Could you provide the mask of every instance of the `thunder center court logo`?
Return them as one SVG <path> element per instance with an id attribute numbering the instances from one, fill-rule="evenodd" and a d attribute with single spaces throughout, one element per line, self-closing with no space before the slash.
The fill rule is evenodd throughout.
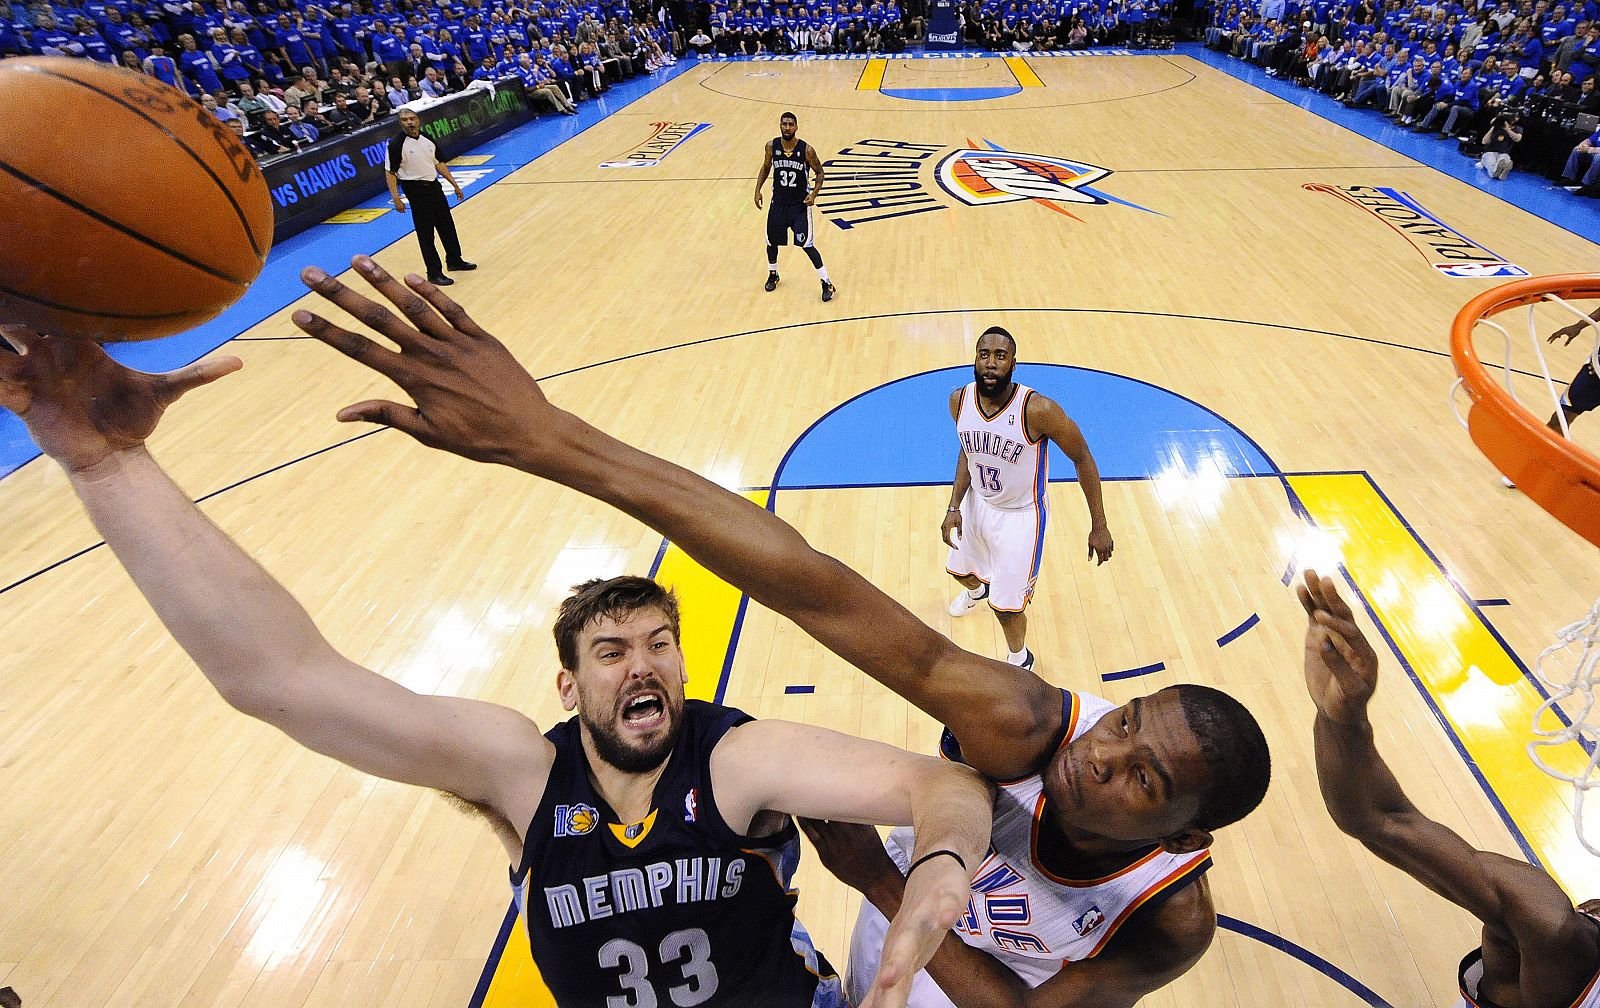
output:
<path id="1" fill-rule="evenodd" d="M 1439 273 L 1450 278 L 1475 279 L 1528 277 L 1528 271 L 1507 261 L 1444 222 L 1408 193 L 1389 187 L 1359 186 L 1338 186 L 1321 183 L 1308 183 L 1301 187 L 1306 190 L 1335 196 L 1377 218 L 1404 238 Z"/>
<path id="2" fill-rule="evenodd" d="M 1062 159 L 1002 151 L 965 148 L 947 155 L 936 168 L 936 180 L 945 191 L 970 206 L 1034 199 L 1099 204 L 1108 201 L 1087 186 L 1112 174 L 1109 169 Z"/>
<path id="3" fill-rule="evenodd" d="M 860 140 L 822 163 L 827 175 L 815 207 L 836 226 L 848 230 L 867 223 L 964 206 L 973 207 L 1028 202 L 1080 222 L 1084 219 L 1066 208 L 1116 204 L 1149 213 L 1160 213 L 1113 195 L 1096 186 L 1114 173 L 1108 168 L 1057 156 L 1010 151 L 987 139 L 976 142 L 968 138 L 962 146 L 870 139 Z"/>
<path id="4" fill-rule="evenodd" d="M 649 137 L 631 149 L 619 159 L 600 163 L 599 168 L 646 168 L 655 166 L 693 137 L 710 128 L 712 124 L 700 122 L 679 122 L 659 121 L 652 124 L 653 130 Z"/>

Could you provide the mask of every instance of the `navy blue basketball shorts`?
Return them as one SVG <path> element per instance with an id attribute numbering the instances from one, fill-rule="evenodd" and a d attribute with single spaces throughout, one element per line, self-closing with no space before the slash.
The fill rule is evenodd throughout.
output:
<path id="1" fill-rule="evenodd" d="M 1592 362 L 1589 362 L 1578 372 L 1561 401 L 1562 406 L 1567 413 L 1582 414 L 1600 407 L 1600 376 L 1596 375 Z"/>
<path id="2" fill-rule="evenodd" d="M 767 244 L 773 246 L 789 245 L 789 234 L 793 234 L 795 247 L 811 247 L 815 243 L 811 227 L 812 208 L 803 204 L 784 204 L 772 203 L 769 207 L 767 225 Z"/>

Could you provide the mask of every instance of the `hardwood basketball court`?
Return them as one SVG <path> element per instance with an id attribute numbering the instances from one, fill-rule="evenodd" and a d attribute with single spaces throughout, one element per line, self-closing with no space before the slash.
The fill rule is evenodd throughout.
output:
<path id="1" fill-rule="evenodd" d="M 1418 805 L 1481 847 L 1542 860 L 1578 900 L 1599 894 L 1600 865 L 1575 842 L 1569 789 L 1533 770 L 1522 749 L 1536 695 L 1521 668 L 1600 594 L 1592 549 L 1498 480 L 1449 413 L 1448 321 L 1466 299 L 1498 281 L 1439 269 L 1498 259 L 1536 275 L 1596 267 L 1592 241 L 1181 54 L 1067 58 L 709 63 L 692 67 L 517 171 L 500 173 L 455 212 L 468 256 L 483 265 L 450 290 L 545 383 L 550 397 L 631 442 L 755 496 L 967 648 L 1001 655 L 999 627 L 983 612 L 952 621 L 939 528 L 955 453 L 943 397 L 969 377 L 975 334 L 1000 323 L 1017 335 L 1023 380 L 1062 400 L 1100 460 L 1117 556 L 1102 568 L 1084 562 L 1085 510 L 1076 484 L 1057 484 L 1029 640 L 1047 679 L 1121 701 L 1181 680 L 1214 684 L 1241 697 L 1262 721 L 1274 753 L 1275 783 L 1262 809 L 1219 835 L 1210 879 L 1225 926 L 1200 966 L 1146 1005 L 1432 1006 L 1453 1003 L 1456 963 L 1478 940 L 1473 921 L 1339 835 L 1320 804 L 1299 661 L 1304 618 L 1284 579 L 1302 564 L 1343 563 L 1385 662 L 1374 718 L 1383 751 Z M 0 480 L 0 597 L 12 645 L 0 653 L 0 763 L 8 821 L 0 864 L 0 979 L 37 1005 L 307 1006 L 537 1004 L 515 955 L 484 976 L 509 900 L 502 851 L 486 827 L 431 794 L 348 771 L 225 708 L 162 629 L 93 532 L 55 467 L 36 461 Z M 655 566 L 661 538 L 574 493 L 333 421 L 339 406 L 391 391 L 288 324 L 289 306 L 227 346 L 246 370 L 176 407 L 152 443 L 156 454 L 214 518 L 295 593 L 342 652 L 416 690 L 479 696 L 557 722 L 551 614 L 572 583 Z M 658 563 L 686 598 L 693 694 L 931 752 L 938 728 L 919 713 L 667 550 Z M 782 285 L 764 294 L 763 223 L 750 195 L 762 148 L 786 109 L 832 169 L 813 224 L 840 298 L 826 305 L 800 252 L 781 251 Z M 800 876 L 802 920 L 840 966 L 857 900 L 808 858 Z M 710 123 L 650 167 L 599 167 L 637 152 L 662 123 Z M 1016 199 L 993 179 L 1044 171 L 1055 196 Z M 419 268 L 409 235 L 376 256 L 392 272 Z M 1582 342 L 1549 351 L 1558 379 L 1578 369 Z M 332 268 L 313 235 L 301 259 Z M 1579 421 L 1577 440 L 1594 447 L 1600 425 Z M 1569 320 L 1542 309 L 1540 333 Z M 1426 215 L 1444 231 L 1402 226 Z"/>

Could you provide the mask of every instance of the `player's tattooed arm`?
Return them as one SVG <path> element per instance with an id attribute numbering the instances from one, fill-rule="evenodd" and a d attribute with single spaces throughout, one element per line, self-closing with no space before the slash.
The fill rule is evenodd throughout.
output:
<path id="1" fill-rule="evenodd" d="M 806 150 L 807 162 L 812 174 L 812 186 L 804 202 L 808 206 L 813 205 L 825 182 L 825 171 L 822 163 L 814 147 L 808 144 Z"/>
<path id="2" fill-rule="evenodd" d="M 771 144 L 766 144 L 763 149 L 763 161 L 755 183 L 754 200 L 755 206 L 760 209 L 763 205 L 763 187 L 770 174 L 772 165 L 772 153 Z"/>

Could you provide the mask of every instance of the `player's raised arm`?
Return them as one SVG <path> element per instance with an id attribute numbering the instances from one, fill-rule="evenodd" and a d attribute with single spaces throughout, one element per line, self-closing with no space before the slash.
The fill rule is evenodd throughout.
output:
<path id="1" fill-rule="evenodd" d="M 305 311 L 294 314 L 296 326 L 392 379 L 418 403 L 416 407 L 372 400 L 344 408 L 339 419 L 372 421 L 398 428 L 425 444 L 473 459 L 503 464 L 558 482 L 613 505 L 669 537 L 708 569 L 801 626 L 810 636 L 967 738 L 993 739 L 979 763 L 969 751 L 968 761 L 992 777 L 1031 773 L 1060 723 L 1060 693 L 1027 671 L 962 651 L 838 560 L 815 551 L 790 525 L 744 498 L 670 463 L 639 452 L 550 404 L 534 381 L 504 347 L 436 288 L 414 277 L 404 286 L 363 256 L 354 265 L 412 324 L 319 271 L 307 270 L 305 280 L 318 292 L 403 348 L 399 354 Z"/>
<path id="2" fill-rule="evenodd" d="M 1088 557 L 1102 563 L 1110 559 L 1114 545 L 1104 512 L 1100 474 L 1097 465 L 1077 424 L 1069 418 L 1057 402 L 1035 393 L 1027 403 L 1026 422 L 1029 430 L 1054 442 L 1074 464 L 1091 520 L 1091 526 L 1088 538 Z"/>
<path id="3" fill-rule="evenodd" d="M 0 351 L 0 404 L 18 413 L 42 450 L 63 466 L 95 525 L 167 628 L 227 702 L 241 711 L 272 724 L 304 745 L 376 776 L 443 790 L 491 810 L 510 823 L 527 823 L 536 806 L 550 747 L 530 720 L 507 708 L 465 699 L 421 696 L 337 654 L 290 594 L 210 521 L 143 447 L 165 409 L 185 393 L 239 369 L 237 357 L 210 358 L 169 374 L 151 375 L 124 368 L 93 343 L 6 329 L 5 337 L 24 352 L 19 356 Z M 529 774 L 503 772 L 508 767 L 531 767 Z"/>
<path id="4" fill-rule="evenodd" d="M 1305 650 L 1305 680 L 1318 709 L 1314 731 L 1317 772 L 1325 804 L 1338 827 L 1380 857 L 1498 931 L 1521 951 L 1520 982 L 1524 1008 L 1567 1008 L 1600 966 L 1594 926 L 1580 918 L 1562 889 L 1543 871 L 1525 862 L 1473 848 L 1453 830 L 1425 816 L 1409 799 L 1376 747 L 1367 708 L 1377 684 L 1378 659 L 1332 580 L 1307 569 L 1298 593 L 1309 619 Z"/>
<path id="5" fill-rule="evenodd" d="M 768 811 L 844 822 L 915 826 L 914 870 L 905 878 L 884 948 L 883 967 L 873 987 L 871 1004 L 903 1005 L 912 981 L 968 904 L 971 873 L 987 851 L 992 821 L 992 789 L 970 768 L 814 726 L 762 719 L 734 728 L 716 749 L 711 763 L 719 812 L 737 832 L 750 817 Z"/>

